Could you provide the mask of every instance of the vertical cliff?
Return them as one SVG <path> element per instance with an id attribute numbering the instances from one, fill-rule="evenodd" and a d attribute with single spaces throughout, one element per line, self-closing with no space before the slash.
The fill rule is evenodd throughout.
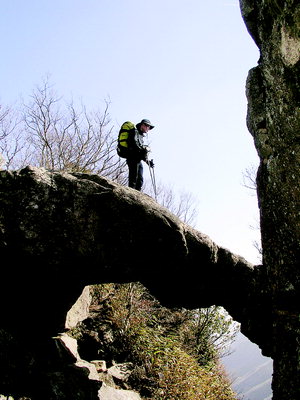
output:
<path id="1" fill-rule="evenodd" d="M 300 70 L 300 6 L 298 1 L 288 0 L 240 0 L 241 9 L 247 28 L 260 50 L 261 56 L 258 65 L 250 71 L 247 82 L 248 112 L 247 124 L 254 140 L 260 160 L 257 182 L 261 221 L 263 256 L 263 263 L 267 273 L 266 287 L 263 289 L 271 296 L 273 325 L 271 344 L 274 361 L 274 376 L 273 383 L 274 399 L 296 399 L 299 394 L 299 378 L 300 374 L 299 357 L 299 302 L 300 244 L 300 184 L 299 180 L 300 154 L 300 117 L 299 98 Z"/>

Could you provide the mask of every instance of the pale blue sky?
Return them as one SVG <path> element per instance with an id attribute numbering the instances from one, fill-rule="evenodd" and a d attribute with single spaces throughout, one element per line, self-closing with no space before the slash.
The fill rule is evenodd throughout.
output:
<path id="1" fill-rule="evenodd" d="M 0 101 L 5 104 L 18 100 L 21 94 L 25 99 L 48 74 L 57 92 L 67 98 L 80 99 L 90 109 L 102 109 L 104 99 L 111 99 L 110 115 L 117 131 L 120 124 L 126 120 L 138 122 L 143 118 L 149 118 L 156 126 L 149 136 L 155 167 L 156 180 L 168 185 L 173 185 L 174 190 L 190 192 L 198 199 L 198 218 L 196 227 L 219 244 L 255 263 L 257 259 L 252 243 L 258 233 L 249 228 L 257 214 L 257 201 L 242 185 L 242 172 L 252 164 L 257 164 L 258 160 L 251 136 L 246 127 L 246 107 L 245 86 L 248 70 L 257 64 L 259 53 L 243 22 L 237 0 L 26 0 L 2 0 L 0 10 L 1 59 L 0 68 Z"/>

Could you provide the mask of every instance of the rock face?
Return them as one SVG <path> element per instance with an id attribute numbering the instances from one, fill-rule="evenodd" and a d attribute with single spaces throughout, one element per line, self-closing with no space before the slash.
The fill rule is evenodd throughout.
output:
<path id="1" fill-rule="evenodd" d="M 263 263 L 267 273 L 266 289 L 272 301 L 273 327 L 270 339 L 274 361 L 274 374 L 273 385 L 274 399 L 293 399 L 299 397 L 300 378 L 299 353 L 299 330 L 300 254 L 300 182 L 299 178 L 300 164 L 300 110 L 299 106 L 300 66 L 300 5 L 298 1 L 260 0 L 241 0 L 241 10 L 248 29 L 260 50 L 261 55 L 258 66 L 250 70 L 247 82 L 248 110 L 247 122 L 260 158 L 260 165 L 257 178 L 258 194 L 260 207 L 263 255 Z"/>
<path id="2" fill-rule="evenodd" d="M 2 322 L 8 321 L 9 329 L 13 327 L 11 309 L 19 304 L 23 305 L 37 303 L 34 309 L 30 308 L 16 319 L 16 329 L 20 330 L 20 318 L 31 322 L 32 326 L 41 327 L 51 335 L 55 335 L 64 325 L 67 312 L 79 296 L 84 286 L 95 283 L 140 281 L 151 290 L 153 294 L 167 306 L 181 306 L 190 308 L 220 304 L 229 309 L 238 320 L 243 319 L 245 306 L 255 291 L 257 271 L 242 258 L 225 249 L 219 247 L 206 236 L 190 228 L 148 196 L 111 182 L 98 176 L 49 172 L 43 169 L 28 167 L 20 171 L 10 172 L 0 171 L 1 205 L 0 223 L 1 227 L 1 253 L 13 268 L 7 268 L 4 290 L 9 300 L 10 286 L 18 290 L 6 305 L 1 304 Z"/>
<path id="3" fill-rule="evenodd" d="M 0 376 L 4 376 L 2 390 L 14 394 L 25 389 L 32 395 L 30 384 L 38 381 L 37 375 L 43 377 L 42 381 L 50 380 L 53 388 L 53 373 L 49 375 L 49 369 L 55 372 L 55 378 L 62 358 L 55 355 L 52 337 L 63 331 L 67 313 L 86 285 L 108 282 L 124 282 L 141 281 L 163 305 L 192 308 L 205 307 L 215 304 L 224 306 L 235 319 L 241 322 L 246 334 L 263 347 L 270 332 L 268 313 L 263 309 L 269 305 L 261 295 L 260 287 L 263 268 L 255 268 L 240 257 L 225 249 L 219 247 L 206 236 L 190 228 L 148 196 L 129 188 L 118 185 L 98 176 L 79 174 L 57 173 L 31 167 L 12 172 L 0 171 L 0 242 L 3 271 L 1 293 L 1 328 L 19 343 L 25 354 L 23 360 L 33 357 L 35 361 L 11 366 L 10 372 L 7 364 L 1 364 Z M 41 368 L 38 358 L 47 359 Z M 35 383 L 35 396 L 41 395 Z M 43 398 L 47 398 L 43 385 Z M 85 317 L 78 315 L 79 320 Z M 9 352 L 5 355 L 9 360 Z"/>

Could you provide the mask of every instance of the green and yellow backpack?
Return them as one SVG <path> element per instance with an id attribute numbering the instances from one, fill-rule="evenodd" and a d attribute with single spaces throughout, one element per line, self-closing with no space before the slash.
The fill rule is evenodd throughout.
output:
<path id="1" fill-rule="evenodd" d="M 135 125 L 131 122 L 127 121 L 122 124 L 122 125 L 119 132 L 118 139 L 117 154 L 118 152 L 119 157 L 126 158 L 127 158 L 128 154 L 128 143 L 129 131 L 133 129 L 135 129 Z"/>

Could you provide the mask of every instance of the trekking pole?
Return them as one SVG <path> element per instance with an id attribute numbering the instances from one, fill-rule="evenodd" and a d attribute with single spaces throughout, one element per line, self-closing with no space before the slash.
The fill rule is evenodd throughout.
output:
<path id="1" fill-rule="evenodd" d="M 156 202 L 157 200 L 157 196 L 156 183 L 155 179 L 154 166 L 153 159 L 148 163 L 150 175 L 153 188 L 155 197 Z"/>

